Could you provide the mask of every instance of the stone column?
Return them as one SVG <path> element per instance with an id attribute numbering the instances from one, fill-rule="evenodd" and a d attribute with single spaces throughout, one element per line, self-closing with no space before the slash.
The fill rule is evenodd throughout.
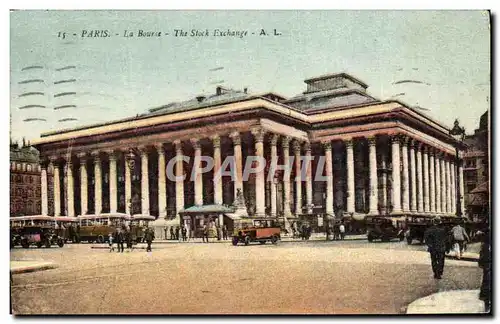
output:
<path id="1" fill-rule="evenodd" d="M 150 206 L 149 205 L 149 186 L 148 153 L 146 146 L 139 147 L 141 159 L 141 215 L 149 215 Z"/>
<path id="2" fill-rule="evenodd" d="M 428 152 L 428 148 L 426 145 L 423 149 L 422 155 L 423 161 L 423 173 L 424 195 L 424 212 L 429 213 L 430 211 L 430 207 L 429 190 L 430 186 L 429 179 L 429 163 Z"/>
<path id="3" fill-rule="evenodd" d="M 409 180 L 409 172 L 408 149 L 408 144 L 409 139 L 407 137 L 403 137 L 401 142 L 402 146 L 402 179 L 401 183 L 402 185 L 402 211 L 406 213 L 410 211 L 410 204 L 409 185 L 410 187 Z"/>
<path id="4" fill-rule="evenodd" d="M 128 151 L 124 151 L 125 155 L 125 197 L 126 203 L 125 201 L 126 212 L 127 216 L 132 214 L 131 206 L 132 192 L 132 171 L 131 164 L 134 165 L 135 163 L 134 159 L 130 160 L 128 160 L 132 157 L 127 156 L 127 153 L 132 153 L 132 150 L 126 150 Z"/>
<path id="5" fill-rule="evenodd" d="M 43 161 L 41 165 L 41 208 L 42 208 L 41 212 L 43 216 L 47 216 L 48 214 L 48 186 L 47 169 L 47 165 L 45 161 Z"/>
<path id="6" fill-rule="evenodd" d="M 306 195 L 307 213 L 309 214 L 313 213 L 312 205 L 313 201 L 312 173 L 311 148 L 311 147 L 309 142 L 306 142 L 304 146 L 306 157 L 306 162 L 305 160 L 307 170 L 306 171 Z"/>
<path id="7" fill-rule="evenodd" d="M 464 215 L 465 215 L 465 210 L 464 191 L 464 181 L 463 164 L 463 160 L 460 160 L 459 165 L 459 186 L 460 204 L 461 214 Z"/>
<path id="8" fill-rule="evenodd" d="M 452 160 L 450 163 L 451 175 L 451 186 L 452 190 L 451 191 L 451 210 L 452 214 L 456 215 L 457 211 L 456 204 L 457 185 L 456 184 L 456 171 L 455 164 Z"/>
<path id="9" fill-rule="evenodd" d="M 198 139 L 190 139 L 194 149 L 194 160 L 193 169 L 195 176 L 195 185 L 194 189 L 195 193 L 195 205 L 199 206 L 203 206 L 203 180 L 201 172 L 201 153 L 202 155 L 201 145 Z"/>
<path id="10" fill-rule="evenodd" d="M 165 149 L 162 143 L 156 145 L 158 156 L 158 204 L 159 214 L 158 219 L 165 219 L 167 216 L 167 191 L 166 172 Z"/>
<path id="11" fill-rule="evenodd" d="M 87 163 L 87 157 L 86 153 L 78 153 L 77 156 L 79 158 L 80 164 L 80 191 L 81 211 L 81 215 L 86 215 L 88 212 L 88 183 L 87 166 L 86 161 Z"/>
<path id="12" fill-rule="evenodd" d="M 117 213 L 118 207 L 118 186 L 117 179 L 117 159 L 114 151 L 107 151 L 109 162 L 109 193 L 110 209 L 110 213 Z"/>
<path id="13" fill-rule="evenodd" d="M 214 135 L 212 138 L 214 153 L 213 157 L 214 161 L 214 203 L 222 205 L 223 203 L 223 196 L 222 177 L 218 177 L 215 180 L 215 176 L 219 171 L 221 167 L 221 150 L 220 139 L 219 135 Z"/>
<path id="14" fill-rule="evenodd" d="M 332 143 L 330 141 L 323 143 L 325 153 L 326 175 L 327 179 L 326 194 L 326 201 L 325 203 L 326 207 L 325 211 L 327 215 L 335 217 L 333 204 L 334 200 L 333 193 L 334 192 L 333 179 Z"/>
<path id="15" fill-rule="evenodd" d="M 452 210 L 452 202 L 451 198 L 452 194 L 451 177 L 451 171 L 450 162 L 448 159 L 445 163 L 446 173 L 447 193 L 447 213 L 450 214 L 451 214 Z"/>
<path id="16" fill-rule="evenodd" d="M 417 208 L 420 213 L 424 212 L 424 201 L 423 192 L 424 188 L 423 183 L 423 164 L 422 151 L 422 147 L 420 143 L 417 143 L 416 151 L 417 165 L 417 179 L 418 183 L 417 194 L 417 204 L 418 202 Z"/>
<path id="17" fill-rule="evenodd" d="M 354 165 L 354 156 L 353 151 L 354 139 L 349 139 L 345 141 L 347 157 L 346 161 L 347 175 L 347 213 L 355 213 L 355 188 Z"/>
<path id="18" fill-rule="evenodd" d="M 429 151 L 429 158 L 430 156 L 429 166 L 430 188 L 429 193 L 430 191 L 429 197 L 430 195 L 430 212 L 435 213 L 436 213 L 436 195 L 435 174 L 434 170 L 435 166 L 435 153 L 433 148 L 432 147 Z"/>
<path id="19" fill-rule="evenodd" d="M 270 177 L 271 181 L 271 216 L 276 218 L 277 214 L 277 200 L 276 175 L 272 173 L 272 177 Z M 278 162 L 277 147 L 277 142 L 279 138 L 279 135 L 275 134 L 273 134 L 270 139 L 271 151 L 271 166 L 276 166 Z M 270 171 L 274 170 L 270 167 Z"/>
<path id="20" fill-rule="evenodd" d="M 94 193 L 95 215 L 100 215 L 102 211 L 102 174 L 101 161 L 100 156 L 98 151 L 93 151 L 92 155 L 94 159 L 94 184 L 95 188 Z"/>
<path id="21" fill-rule="evenodd" d="M 75 216 L 74 199 L 74 182 L 72 166 L 71 155 L 68 155 L 66 162 L 67 185 L 67 191 L 66 195 L 67 203 L 67 212 L 66 216 L 73 217 Z"/>
<path id="22" fill-rule="evenodd" d="M 446 189 L 446 172 L 445 167 L 444 154 L 440 156 L 440 163 L 441 183 L 441 209 L 442 213 L 446 213 L 447 206 L 446 205 L 447 198 Z"/>
<path id="23" fill-rule="evenodd" d="M 176 209 L 176 213 L 179 217 L 179 213 L 184 207 L 184 188 L 183 169 L 183 158 L 182 145 L 181 141 L 177 140 L 173 144 L 175 145 L 176 153 Z"/>
<path id="24" fill-rule="evenodd" d="M 265 216 L 265 182 L 264 165 L 261 165 L 259 160 L 257 167 L 259 171 L 255 174 L 255 185 L 256 199 L 255 203 L 256 207 L 255 212 L 255 216 L 260 217 Z M 263 142 L 265 133 L 264 130 L 259 128 L 251 130 L 255 140 L 255 155 L 260 159 L 264 159 L 264 146 Z"/>
<path id="25" fill-rule="evenodd" d="M 286 218 L 292 215 L 290 207 L 290 173 L 285 170 L 283 173 L 283 181 L 284 199 L 283 204 L 284 202 L 284 214 Z M 290 137 L 282 137 L 282 143 L 283 159 L 284 165 L 287 169 L 289 166 L 289 147 Z"/>
<path id="26" fill-rule="evenodd" d="M 53 183 L 54 199 L 54 216 L 61 216 L 61 212 L 60 181 L 60 167 L 58 163 L 57 157 L 51 157 L 51 162 L 54 170 L 53 175 L 54 179 Z"/>
<path id="27" fill-rule="evenodd" d="M 381 188 L 381 208 L 382 214 L 387 214 L 388 212 L 388 207 L 387 186 L 387 152 L 386 150 L 382 150 L 381 155 L 381 169 L 383 170 L 381 176 Z"/>
<path id="28" fill-rule="evenodd" d="M 234 187 L 234 200 L 237 201 L 238 191 L 241 193 L 240 197 L 241 201 L 240 202 L 243 206 L 245 205 L 244 201 L 243 182 L 243 173 L 241 143 L 241 138 L 239 132 L 235 132 L 229 135 L 233 142 L 234 153 L 235 165 L 236 171 L 234 176 L 235 180 Z"/>
<path id="29" fill-rule="evenodd" d="M 399 146 L 400 139 L 399 135 L 391 137 L 392 149 L 392 197 L 391 195 L 392 207 L 393 207 L 391 213 L 402 213 L 401 206 L 401 178 L 400 173 L 401 175 L 400 162 L 400 144 Z"/>
<path id="30" fill-rule="evenodd" d="M 436 203 L 436 213 L 442 213 L 442 209 L 441 194 L 442 192 L 441 187 L 442 189 L 441 182 L 441 175 L 440 158 L 441 154 L 437 149 L 435 152 L 435 159 L 434 163 L 435 167 L 435 173 L 436 191 L 435 195 Z"/>
<path id="31" fill-rule="evenodd" d="M 415 156 L 415 144 L 413 139 L 409 144 L 410 154 L 410 165 L 411 185 L 411 189 L 410 210 L 413 214 L 417 212 L 417 189 L 416 172 L 417 168 Z"/>
<path id="32" fill-rule="evenodd" d="M 378 181 L 377 168 L 376 147 L 376 136 L 368 138 L 369 152 L 369 162 L 370 184 L 370 193 L 369 210 L 369 214 L 375 215 L 378 214 Z"/>
<path id="33" fill-rule="evenodd" d="M 294 141 L 293 146 L 294 153 L 295 159 L 294 164 L 295 162 L 295 212 L 296 216 L 302 214 L 302 192 L 301 157 L 301 145 L 299 141 Z"/>

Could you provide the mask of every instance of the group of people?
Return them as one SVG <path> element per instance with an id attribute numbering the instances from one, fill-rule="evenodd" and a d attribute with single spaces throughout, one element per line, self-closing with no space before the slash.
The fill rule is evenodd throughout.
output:
<path id="1" fill-rule="evenodd" d="M 455 225 L 451 230 L 447 230 L 443 225 L 440 218 L 436 217 L 433 221 L 433 226 L 426 230 L 424 237 L 424 241 L 428 248 L 431 258 L 431 264 L 435 279 L 441 279 L 443 274 L 445 257 L 446 252 L 453 251 L 456 258 L 460 260 L 466 248 L 466 243 L 470 240 L 464 228 L 461 224 Z M 486 310 L 488 313 L 491 306 L 491 243 L 488 229 L 482 233 L 482 242 L 478 264 L 483 270 L 483 278 L 479 298 L 484 301 Z"/>
<path id="2" fill-rule="evenodd" d="M 114 232 L 108 235 L 108 241 L 110 252 L 115 251 L 114 244 L 116 243 L 118 253 L 124 253 L 124 243 L 126 243 L 126 246 L 129 251 L 133 251 L 133 247 L 132 234 L 130 228 L 124 225 L 121 227 L 116 228 Z M 153 229 L 146 227 L 144 230 L 144 240 L 147 244 L 146 252 L 151 252 L 152 250 L 151 244 L 155 237 Z"/>
<path id="3" fill-rule="evenodd" d="M 198 232 L 197 234 L 191 235 L 192 232 L 187 225 L 177 226 L 165 227 L 165 237 L 166 239 L 182 241 L 187 241 L 191 238 L 202 236 L 203 242 L 209 242 L 209 238 L 213 236 L 212 231 L 215 230 L 215 237 L 217 237 L 217 240 L 228 240 L 228 229 L 226 225 L 221 226 L 217 225 L 214 227 L 212 227 L 207 224 L 205 224 Z M 168 238 L 168 233 L 170 233 L 170 238 Z"/>

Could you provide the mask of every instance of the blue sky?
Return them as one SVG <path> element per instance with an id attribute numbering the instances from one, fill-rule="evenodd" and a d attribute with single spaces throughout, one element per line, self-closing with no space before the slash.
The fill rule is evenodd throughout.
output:
<path id="1" fill-rule="evenodd" d="M 368 92 L 375 97 L 386 99 L 398 93 L 406 94 L 397 98 L 407 103 L 431 109 L 425 112 L 449 127 L 457 117 L 469 134 L 477 127 L 480 115 L 489 108 L 490 76 L 490 39 L 489 18 L 486 12 L 475 11 L 175 11 L 15 11 L 10 14 L 11 134 L 14 139 L 36 139 L 43 132 L 123 118 L 145 112 L 150 108 L 177 101 L 190 99 L 201 93 L 213 93 L 217 81 L 224 80 L 223 85 L 237 89 L 247 87 L 251 93 L 274 91 L 286 96 L 293 96 L 305 90 L 304 79 L 328 73 L 347 72 L 369 84 Z M 174 28 L 188 31 L 195 29 L 249 31 L 247 37 L 173 37 Z M 157 38 L 123 37 L 125 30 L 136 33 L 139 29 L 146 31 L 161 31 L 170 35 Z M 101 38 L 80 37 L 83 30 L 109 30 L 111 37 Z M 262 28 L 270 34 L 275 28 L 281 36 L 257 36 Z M 44 92 L 43 96 L 18 97 L 25 92 Z M 44 83 L 18 84 L 28 79 L 43 79 Z M 53 97 L 59 92 L 76 92 L 75 96 Z M 31 104 L 43 105 L 47 108 L 18 109 Z M 393 82 L 407 79 L 421 81 L 425 84 Z M 73 79 L 77 82 L 55 85 L 54 81 Z M 21 70 L 31 65 L 42 65 L 44 69 Z M 77 108 L 52 109 L 62 105 L 75 105 Z M 30 118 L 42 118 L 47 121 L 22 121 Z M 55 70 L 73 64 L 76 69 Z M 68 38 L 57 37 L 59 32 L 66 32 Z M 217 67 L 225 67 L 216 71 L 210 70 Z"/>

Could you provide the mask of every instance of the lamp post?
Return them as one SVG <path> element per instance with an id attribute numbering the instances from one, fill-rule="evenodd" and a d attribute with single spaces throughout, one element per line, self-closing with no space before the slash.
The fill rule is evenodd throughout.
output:
<path id="1" fill-rule="evenodd" d="M 465 135 L 465 129 L 459 126 L 459 122 L 457 118 L 454 123 L 454 127 L 450 131 L 450 135 L 456 140 L 455 144 L 456 156 L 456 175 L 455 179 L 456 179 L 455 183 L 456 197 L 457 197 L 456 202 L 456 217 L 462 217 L 461 201 L 461 197 L 459 187 L 460 189 L 460 178 L 459 180 L 460 175 L 459 171 L 461 162 L 459 155 L 459 146 L 463 143 Z"/>

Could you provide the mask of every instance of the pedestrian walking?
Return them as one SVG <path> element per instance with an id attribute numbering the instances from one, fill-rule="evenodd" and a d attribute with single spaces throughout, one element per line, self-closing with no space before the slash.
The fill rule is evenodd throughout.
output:
<path id="1" fill-rule="evenodd" d="M 478 263 L 479 267 L 483 268 L 483 273 L 482 282 L 480 290 L 479 299 L 484 302 L 485 310 L 486 313 L 489 313 L 491 309 L 491 260 L 491 240 L 489 230 L 483 231 L 482 243 Z"/>
<path id="2" fill-rule="evenodd" d="M 425 231 L 424 236 L 424 241 L 428 247 L 428 251 L 431 257 L 431 264 L 435 279 L 441 279 L 443 274 L 445 257 L 446 248 L 448 237 L 446 229 L 442 225 L 440 217 L 435 217 L 433 220 L 433 225 Z"/>
<path id="3" fill-rule="evenodd" d="M 345 226 L 343 222 L 339 225 L 339 227 L 340 239 L 343 240 L 344 240 L 345 236 Z"/>
<path id="4" fill-rule="evenodd" d="M 164 229 L 164 239 L 167 240 L 168 238 L 168 227 L 167 225 Z"/>
<path id="5" fill-rule="evenodd" d="M 187 229 L 185 224 L 182 228 L 181 232 L 182 236 L 182 240 L 185 241 L 187 240 Z"/>
<path id="6" fill-rule="evenodd" d="M 154 236 L 154 232 L 151 228 L 147 227 L 145 231 L 145 240 L 147 244 L 147 247 L 146 252 L 152 252 L 152 241 L 153 241 L 155 237 Z"/>
<path id="7" fill-rule="evenodd" d="M 172 240 L 176 239 L 175 238 L 174 226 L 171 226 L 170 229 L 170 239 Z"/>
<path id="8" fill-rule="evenodd" d="M 203 241 L 204 243 L 206 239 L 207 244 L 209 241 L 209 229 L 207 225 L 205 224 L 203 227 L 203 231 L 202 235 Z"/>
<path id="9" fill-rule="evenodd" d="M 340 226 L 338 224 L 334 224 L 333 228 L 334 236 L 334 240 L 339 240 L 340 238 Z"/>
<path id="10" fill-rule="evenodd" d="M 127 249 L 130 251 L 132 250 L 132 234 L 129 228 L 127 226 L 124 230 L 124 241 L 125 239 Z"/>
<path id="11" fill-rule="evenodd" d="M 226 225 L 224 225 L 222 229 L 223 239 L 223 240 L 227 240 L 228 238 L 228 230 Z"/>
<path id="12" fill-rule="evenodd" d="M 113 242 L 113 234 L 111 233 L 109 233 L 108 236 L 109 252 L 113 252 L 114 251 Z"/>
<path id="13" fill-rule="evenodd" d="M 465 247 L 464 243 L 469 240 L 469 238 L 465 230 L 461 225 L 462 224 L 457 224 L 451 229 L 451 233 L 453 241 L 453 249 L 455 253 L 456 259 L 460 259 L 463 254 Z"/>
<path id="14" fill-rule="evenodd" d="M 117 247 L 117 251 L 118 253 L 122 252 L 123 254 L 124 250 L 124 246 L 123 242 L 124 240 L 124 236 L 122 230 L 118 228 L 116 232 L 114 237 L 116 238 Z"/>
<path id="15" fill-rule="evenodd" d="M 222 234 L 220 226 L 217 225 L 216 228 L 217 240 L 220 241 L 222 237 Z"/>
<path id="16" fill-rule="evenodd" d="M 178 225 L 175 229 L 175 239 L 178 240 L 179 240 L 180 236 L 180 229 Z"/>

